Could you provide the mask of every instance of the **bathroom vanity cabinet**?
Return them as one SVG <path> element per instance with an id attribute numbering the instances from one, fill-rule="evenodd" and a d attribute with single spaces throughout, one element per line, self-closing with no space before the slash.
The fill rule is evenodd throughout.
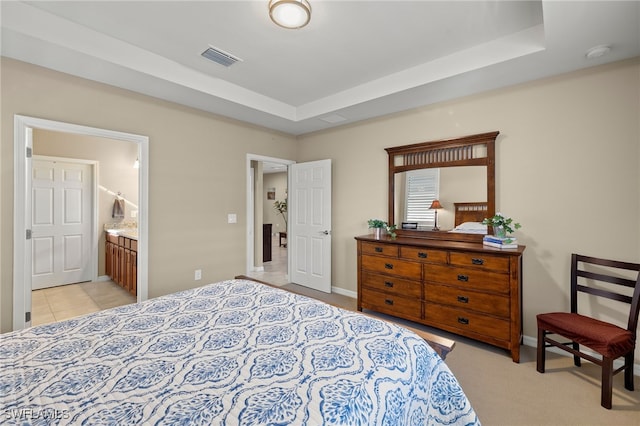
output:
<path id="1" fill-rule="evenodd" d="M 106 233 L 106 246 L 105 250 L 106 256 L 106 273 L 111 279 L 133 295 L 137 295 L 137 254 L 138 240 L 124 236 Z"/>

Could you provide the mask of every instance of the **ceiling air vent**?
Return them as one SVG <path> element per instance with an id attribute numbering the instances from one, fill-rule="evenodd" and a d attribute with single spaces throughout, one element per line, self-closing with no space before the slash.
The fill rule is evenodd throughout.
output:
<path id="1" fill-rule="evenodd" d="M 206 58 L 223 66 L 228 67 L 239 61 L 243 60 L 232 55 L 217 48 L 210 47 L 201 54 L 201 55 Z"/>

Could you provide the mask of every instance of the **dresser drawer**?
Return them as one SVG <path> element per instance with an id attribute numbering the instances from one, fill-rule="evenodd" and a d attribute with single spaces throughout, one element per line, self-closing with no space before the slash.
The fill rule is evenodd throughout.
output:
<path id="1" fill-rule="evenodd" d="M 111 234 L 107 233 L 106 236 L 106 240 L 114 244 L 118 244 L 118 236 L 116 235 Z"/>
<path id="2" fill-rule="evenodd" d="M 508 294 L 510 290 L 509 287 L 509 278 L 508 274 L 478 269 L 430 264 L 425 264 L 425 280 L 427 281 L 446 284 L 471 289 Z"/>
<path id="3" fill-rule="evenodd" d="M 403 318 L 416 320 L 420 320 L 422 316 L 422 301 L 417 298 L 412 298 L 382 293 L 380 292 L 363 288 L 361 296 L 363 308 L 368 309 Z"/>
<path id="4" fill-rule="evenodd" d="M 405 259 L 418 261 L 425 262 L 447 264 L 447 252 L 442 250 L 438 250 L 416 247 L 400 246 L 400 257 Z"/>
<path id="5" fill-rule="evenodd" d="M 361 258 L 362 269 L 370 271 L 396 275 L 412 280 L 420 280 L 421 276 L 422 264 L 419 263 L 377 256 L 371 256 L 363 255 Z"/>
<path id="6" fill-rule="evenodd" d="M 447 305 L 456 308 L 466 309 L 482 313 L 490 314 L 508 319 L 510 318 L 510 297 L 478 292 L 472 290 L 446 286 L 432 283 L 425 284 L 425 301 L 440 305 Z"/>
<path id="7" fill-rule="evenodd" d="M 468 267 L 475 267 L 508 273 L 509 271 L 509 258 L 503 256 L 489 255 L 482 253 L 473 253 L 451 252 L 450 255 L 450 264 L 452 265 Z"/>
<path id="8" fill-rule="evenodd" d="M 392 245 L 384 244 L 369 242 L 361 242 L 361 250 L 362 254 L 373 254 L 383 256 L 398 257 L 399 250 L 397 245 Z"/>
<path id="9" fill-rule="evenodd" d="M 434 305 L 425 301 L 425 322 L 436 327 L 451 328 L 458 330 L 462 335 L 466 332 L 471 332 L 501 340 L 510 340 L 510 322 L 508 321 L 462 309 L 458 309 L 440 305 Z"/>
<path id="10" fill-rule="evenodd" d="M 412 281 L 384 275 L 380 275 L 367 272 L 363 272 L 362 279 L 362 286 L 364 286 L 385 293 L 398 295 L 420 299 L 422 298 L 422 285 L 420 281 Z"/>

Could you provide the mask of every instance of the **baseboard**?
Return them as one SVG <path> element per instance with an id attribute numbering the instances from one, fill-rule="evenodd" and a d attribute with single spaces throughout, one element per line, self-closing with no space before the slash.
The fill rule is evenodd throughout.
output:
<path id="1" fill-rule="evenodd" d="M 102 275 L 97 277 L 96 282 L 100 282 L 111 281 L 111 277 L 110 277 L 107 275 Z"/>
<path id="2" fill-rule="evenodd" d="M 337 294 L 342 295 L 356 299 L 357 299 L 357 292 L 352 291 L 337 287 L 332 287 L 331 290 L 332 292 Z"/>

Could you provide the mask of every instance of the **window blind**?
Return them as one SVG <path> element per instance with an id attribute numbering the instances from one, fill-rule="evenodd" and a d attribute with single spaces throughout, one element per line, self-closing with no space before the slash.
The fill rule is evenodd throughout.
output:
<path id="1" fill-rule="evenodd" d="M 434 210 L 430 210 L 431 203 L 439 197 L 439 169 L 435 168 L 433 169 L 424 169 L 411 171 L 407 172 L 406 181 L 406 198 L 405 202 L 407 215 L 407 222 L 417 222 L 421 225 L 434 226 Z"/>

